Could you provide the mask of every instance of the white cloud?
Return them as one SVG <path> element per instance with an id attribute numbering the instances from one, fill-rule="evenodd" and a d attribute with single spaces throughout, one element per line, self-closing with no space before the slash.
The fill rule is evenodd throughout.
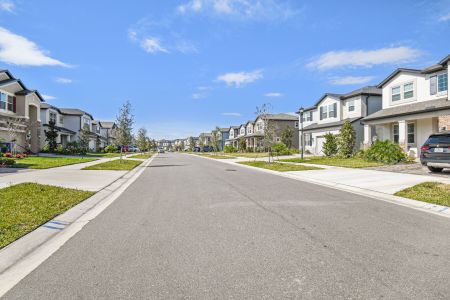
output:
<path id="1" fill-rule="evenodd" d="M 137 32 L 135 30 L 129 29 L 128 32 L 128 38 L 132 41 L 134 42 L 138 40 L 137 36 Z"/>
<path id="2" fill-rule="evenodd" d="M 71 79 L 61 77 L 57 77 L 56 79 L 55 77 L 55 82 L 62 84 L 69 84 L 73 82 L 73 80 Z"/>
<path id="3" fill-rule="evenodd" d="M 264 94 L 265 97 L 280 97 L 284 96 L 284 94 L 276 92 L 272 92 Z"/>
<path id="4" fill-rule="evenodd" d="M 0 0 L 0 10 L 6 11 L 9 12 L 13 12 L 15 7 L 15 3 L 9 0 Z"/>
<path id="5" fill-rule="evenodd" d="M 0 27 L 0 61 L 2 61 L 9 64 L 27 66 L 57 66 L 70 67 L 69 65 L 48 56 L 48 53 L 42 50 L 33 42 L 22 36 L 17 35 L 2 27 Z"/>
<path id="6" fill-rule="evenodd" d="M 404 46 L 399 47 L 384 48 L 373 50 L 338 51 L 331 51 L 326 53 L 311 61 L 307 66 L 314 69 L 320 70 L 324 70 L 342 67 L 371 67 L 375 65 L 405 63 L 413 61 L 422 54 L 419 50 Z"/>
<path id="7" fill-rule="evenodd" d="M 211 90 L 211 87 L 205 86 L 199 86 L 201 87 L 197 87 L 197 92 L 193 93 L 191 97 L 193 98 L 191 99 L 202 99 L 207 98 L 209 90 Z"/>
<path id="8" fill-rule="evenodd" d="M 369 82 L 374 79 L 374 76 L 345 76 L 341 77 L 337 76 L 338 77 L 331 77 L 330 79 L 330 83 L 336 85 L 347 85 L 364 84 Z"/>
<path id="9" fill-rule="evenodd" d="M 226 112 L 221 114 L 224 116 L 239 117 L 243 116 L 240 114 L 242 113 L 232 112 Z"/>
<path id="10" fill-rule="evenodd" d="M 53 100 L 58 99 L 54 96 L 48 95 L 43 94 L 42 97 L 46 100 Z"/>
<path id="11" fill-rule="evenodd" d="M 177 51 L 182 53 L 185 54 L 193 53 L 197 53 L 199 52 L 196 46 L 192 43 L 188 41 L 184 40 L 179 40 L 181 41 L 178 41 L 175 47 Z"/>
<path id="12" fill-rule="evenodd" d="M 169 51 L 161 45 L 161 42 L 156 38 L 146 38 L 141 41 L 141 47 L 147 52 L 153 54 L 160 52 L 167 53 L 169 53 Z"/>
<path id="13" fill-rule="evenodd" d="M 449 21 L 450 19 L 450 13 L 446 14 L 448 15 L 444 15 L 439 18 L 439 21 L 444 22 Z"/>
<path id="14" fill-rule="evenodd" d="M 217 80 L 225 82 L 228 86 L 232 86 L 239 87 L 246 84 L 251 83 L 259 79 L 263 78 L 263 71 L 261 70 L 254 70 L 256 71 L 248 72 L 226 73 L 219 76 L 218 76 Z"/>
<path id="15" fill-rule="evenodd" d="M 213 16 L 230 16 L 239 17 L 243 19 L 264 20 L 284 20 L 297 15 L 299 11 L 291 8 L 287 1 L 279 0 L 190 0 L 177 7 L 177 11 L 181 14 L 196 13 L 202 13 Z"/>

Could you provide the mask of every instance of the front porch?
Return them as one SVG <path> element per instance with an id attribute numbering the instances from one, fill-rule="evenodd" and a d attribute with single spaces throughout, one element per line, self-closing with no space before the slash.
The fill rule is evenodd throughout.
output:
<path id="1" fill-rule="evenodd" d="M 440 131 L 440 116 L 432 116 L 424 114 L 422 115 L 415 115 L 400 117 L 396 119 L 391 118 L 386 120 L 384 120 L 365 122 L 364 127 L 364 148 L 367 149 L 376 140 L 390 140 L 399 144 L 410 157 L 416 158 L 420 157 L 420 149 L 431 134 L 436 133 Z"/>

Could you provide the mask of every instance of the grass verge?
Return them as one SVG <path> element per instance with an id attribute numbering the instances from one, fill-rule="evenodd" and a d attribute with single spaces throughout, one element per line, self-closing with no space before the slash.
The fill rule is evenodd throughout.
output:
<path id="1" fill-rule="evenodd" d="M 24 183 L 1 189 L 0 190 L 0 249 L 31 231 L 77 204 L 93 195 L 94 192 L 83 191 L 33 183 Z"/>
<path id="2" fill-rule="evenodd" d="M 126 171 L 134 169 L 136 167 L 142 163 L 143 162 L 139 160 L 117 159 L 118 160 L 113 160 L 106 162 L 89 166 L 82 169 L 83 170 L 122 170 Z"/>
<path id="3" fill-rule="evenodd" d="M 89 162 L 97 160 L 96 158 L 90 158 L 68 157 L 47 157 L 31 156 L 21 159 L 16 159 L 16 164 L 11 167 L 18 168 L 41 169 L 45 169 L 58 167 L 62 166 L 82 163 Z"/>
<path id="4" fill-rule="evenodd" d="M 218 154 L 201 153 L 195 153 L 195 155 L 206 157 L 217 159 L 233 159 L 236 157 L 226 155 Z"/>
<path id="5" fill-rule="evenodd" d="M 247 162 L 249 161 L 245 162 L 239 162 L 239 165 L 240 164 L 261 168 L 266 169 L 283 172 L 294 171 L 316 170 L 321 170 L 321 168 L 301 165 L 288 164 L 278 163 L 276 162 L 270 163 L 262 161 L 255 161 Z"/>
<path id="6" fill-rule="evenodd" d="M 446 184 L 435 182 L 424 182 L 398 192 L 394 195 L 398 196 L 435 204 L 446 206 L 450 206 L 450 184 Z"/>
<path id="7" fill-rule="evenodd" d="M 307 163 L 323 165 L 351 168 L 361 168 L 372 167 L 383 166 L 383 163 L 366 161 L 361 158 L 354 158 L 356 157 L 348 158 L 326 157 L 309 157 L 311 158 L 306 158 L 302 160 L 301 158 L 284 159 L 280 161 L 286 162 L 303 163 Z"/>
<path id="8" fill-rule="evenodd" d="M 146 159 L 150 158 L 155 154 L 153 153 L 140 153 L 142 154 L 138 154 L 127 157 L 129 158 L 142 159 Z"/>

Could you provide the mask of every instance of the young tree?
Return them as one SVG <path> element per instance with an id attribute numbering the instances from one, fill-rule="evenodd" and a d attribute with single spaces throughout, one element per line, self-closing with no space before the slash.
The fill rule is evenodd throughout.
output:
<path id="1" fill-rule="evenodd" d="M 350 157 L 353 153 L 355 148 L 356 138 L 356 133 L 350 121 L 347 120 L 343 125 L 340 131 L 340 134 L 338 139 L 339 155 L 346 158 Z"/>
<path id="2" fill-rule="evenodd" d="M 141 152 L 145 152 L 147 149 L 147 130 L 143 127 L 138 130 L 136 138 L 136 144 L 138 148 L 139 148 Z"/>
<path id="3" fill-rule="evenodd" d="M 188 141 L 189 141 L 189 151 L 192 152 L 195 146 L 194 138 L 191 136 Z"/>
<path id="4" fill-rule="evenodd" d="M 51 153 L 53 153 L 57 147 L 57 138 L 58 134 L 57 130 L 55 126 L 55 122 L 54 120 L 50 120 L 48 124 L 48 130 L 46 130 L 44 131 L 45 135 L 45 139 L 48 145 L 50 154 Z"/>
<path id="5" fill-rule="evenodd" d="M 88 125 L 86 124 L 84 124 L 84 125 L 80 132 L 79 143 L 81 148 L 83 152 L 88 152 L 89 148 L 89 143 L 91 135 L 91 132 Z"/>
<path id="6" fill-rule="evenodd" d="M 281 135 L 281 139 L 282 143 L 286 145 L 288 149 L 291 149 L 292 147 L 292 141 L 294 134 L 294 133 L 291 127 L 290 126 L 286 126 L 286 128 L 282 131 Z"/>
<path id="7" fill-rule="evenodd" d="M 267 103 L 267 104 L 260 105 L 262 106 L 256 108 L 256 113 L 259 119 L 262 120 L 263 124 L 263 133 L 262 146 L 269 152 L 269 156 L 268 160 L 270 164 L 271 158 L 273 158 L 272 150 L 272 146 L 274 143 L 275 130 L 273 124 L 273 122 L 270 122 L 270 111 L 271 105 Z"/>
<path id="8" fill-rule="evenodd" d="M 246 149 L 246 142 L 244 137 L 241 137 L 238 142 L 239 144 L 239 150 L 240 152 L 244 152 Z"/>
<path id="9" fill-rule="evenodd" d="M 335 135 L 331 133 L 328 133 L 324 135 L 325 141 L 324 141 L 322 150 L 325 155 L 325 156 L 330 157 L 335 155 L 338 151 L 337 144 L 337 140 Z"/>
<path id="10" fill-rule="evenodd" d="M 217 125 L 216 127 L 212 132 L 212 134 L 211 143 L 214 151 L 218 151 L 219 150 L 220 136 L 220 129 Z"/>
<path id="11" fill-rule="evenodd" d="M 132 113 L 132 107 L 130 102 L 126 101 L 121 108 L 117 117 L 116 124 L 117 124 L 116 135 L 116 141 L 121 147 L 121 153 L 123 146 L 127 146 L 131 144 L 133 137 L 132 132 L 134 121 L 134 117 Z"/>

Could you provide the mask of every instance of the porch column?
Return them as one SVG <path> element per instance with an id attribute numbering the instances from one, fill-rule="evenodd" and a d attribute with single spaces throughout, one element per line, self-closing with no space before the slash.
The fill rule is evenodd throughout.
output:
<path id="1" fill-rule="evenodd" d="M 367 150 L 370 146 L 372 142 L 372 126 L 367 124 L 365 124 L 364 127 L 364 149 Z"/>
<path id="2" fill-rule="evenodd" d="M 399 133 L 399 142 L 400 148 L 401 146 L 406 153 L 408 151 L 407 134 L 407 124 L 405 120 L 401 120 L 403 121 L 398 121 Z"/>

